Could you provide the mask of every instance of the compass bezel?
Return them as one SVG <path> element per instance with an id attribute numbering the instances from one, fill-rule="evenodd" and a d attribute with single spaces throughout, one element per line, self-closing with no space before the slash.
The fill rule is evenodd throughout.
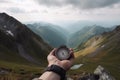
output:
<path id="1" fill-rule="evenodd" d="M 70 52 L 69 48 L 68 48 L 65 46 L 60 46 L 60 47 L 56 49 L 55 54 L 56 57 L 60 60 L 68 60 L 70 57 Z M 61 59 L 58 55 L 58 53 L 60 50 L 64 50 L 69 54 L 65 59 Z"/>

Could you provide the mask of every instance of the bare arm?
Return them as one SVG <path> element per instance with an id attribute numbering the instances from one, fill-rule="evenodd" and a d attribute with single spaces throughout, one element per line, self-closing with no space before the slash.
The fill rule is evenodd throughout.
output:
<path id="1" fill-rule="evenodd" d="M 48 60 L 48 64 L 49 62 L 48 67 L 50 67 L 52 65 L 56 65 L 60 67 L 66 71 L 68 71 L 72 65 L 73 63 L 74 58 L 73 51 L 74 50 L 70 49 L 70 54 L 72 55 L 71 59 L 67 60 L 63 60 L 61 61 L 54 56 L 54 53 L 55 49 L 51 51 L 47 58 Z M 43 73 L 39 78 L 41 80 L 60 80 L 60 75 L 59 75 L 54 72 L 50 71 L 47 71 Z"/>
<path id="2" fill-rule="evenodd" d="M 42 80 L 60 80 L 60 76 L 57 74 L 53 72 L 46 72 L 42 74 L 39 79 Z"/>

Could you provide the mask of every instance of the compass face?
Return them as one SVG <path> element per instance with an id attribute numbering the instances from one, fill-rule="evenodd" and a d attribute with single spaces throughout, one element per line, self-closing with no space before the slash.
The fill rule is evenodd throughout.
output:
<path id="1" fill-rule="evenodd" d="M 70 57 L 69 50 L 65 48 L 60 48 L 62 49 L 58 49 L 56 53 L 56 55 L 58 58 L 58 59 L 62 60 L 66 60 Z"/>

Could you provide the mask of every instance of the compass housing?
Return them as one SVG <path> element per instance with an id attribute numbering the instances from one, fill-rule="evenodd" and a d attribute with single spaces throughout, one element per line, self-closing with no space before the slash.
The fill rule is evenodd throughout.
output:
<path id="1" fill-rule="evenodd" d="M 70 52 L 69 48 L 68 48 L 65 46 L 61 46 L 58 48 L 57 49 L 55 52 L 55 56 L 60 60 L 68 60 L 69 59 L 71 55 L 70 56 Z"/>

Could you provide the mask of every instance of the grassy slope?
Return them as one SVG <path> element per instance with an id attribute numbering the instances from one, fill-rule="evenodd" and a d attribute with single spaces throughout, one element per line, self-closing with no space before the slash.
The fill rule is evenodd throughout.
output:
<path id="1" fill-rule="evenodd" d="M 37 66 L 33 65 L 18 64 L 16 63 L 8 62 L 4 61 L 0 61 L 0 68 L 2 68 L 7 69 L 12 71 L 10 72 L 9 73 L 0 75 L 0 80 L 30 80 L 34 77 L 36 77 L 40 76 L 43 72 L 44 68 L 42 67 Z"/>
<path id="2" fill-rule="evenodd" d="M 61 45 L 66 44 L 66 40 L 65 31 L 59 27 L 58 26 L 50 25 L 45 24 L 47 25 L 42 25 L 38 23 L 39 24 L 29 24 L 27 25 L 30 29 L 43 38 L 44 42 L 45 40 L 46 42 L 54 47 L 57 47 Z"/>
<path id="3" fill-rule="evenodd" d="M 45 57 L 40 58 L 39 60 L 42 60 L 39 62 L 43 65 L 39 66 L 34 64 L 28 61 L 22 57 L 16 52 L 15 51 L 11 51 L 11 50 L 7 48 L 2 45 L 0 45 L 0 68 L 9 69 L 10 69 L 13 71 L 8 73 L 9 74 L 0 75 L 0 80 L 19 80 L 17 79 L 21 78 L 21 80 L 30 80 L 32 79 L 29 79 L 33 77 L 36 76 L 36 74 L 40 76 L 40 73 L 41 75 L 45 67 L 42 66 L 46 66 L 47 62 L 46 64 L 46 60 Z M 25 71 L 20 71 L 23 70 Z"/>
<path id="4" fill-rule="evenodd" d="M 69 46 L 74 48 L 75 46 L 75 48 L 79 46 L 79 44 L 81 44 L 85 42 L 91 38 L 92 37 L 96 35 L 100 34 L 104 32 L 107 32 L 111 30 L 110 28 L 105 28 L 100 26 L 94 25 L 93 26 L 89 26 L 81 29 L 81 30 L 77 32 L 70 36 L 72 37 L 69 39 L 69 43 L 68 44 Z"/>
<path id="5" fill-rule="evenodd" d="M 76 57 L 77 57 L 75 62 L 77 63 L 81 63 L 85 64 L 78 70 L 73 71 L 69 71 L 73 74 L 74 73 L 80 73 L 85 71 L 86 72 L 93 72 L 98 65 L 102 65 L 105 69 L 109 71 L 111 75 L 112 75 L 118 80 L 120 79 L 120 73 L 119 75 L 120 71 L 119 72 L 120 68 L 120 63 L 119 65 L 120 57 L 120 45 L 119 47 L 120 41 L 120 33 L 119 31 L 115 31 L 115 30 L 111 32 L 110 32 L 98 37 L 95 37 L 87 41 L 84 45 L 85 48 L 75 53 Z M 90 55 L 94 53 L 94 51 L 98 50 L 97 49 L 102 47 L 104 44 L 104 47 L 100 50 L 99 50 L 95 56 L 90 57 Z"/>
<path id="6" fill-rule="evenodd" d="M 1 75 L 0 73 L 0 80 L 18 80 L 20 78 L 22 80 L 31 80 L 31 78 L 36 76 L 40 76 L 40 73 L 41 75 L 45 67 L 43 67 L 47 65 L 46 59 L 45 55 L 46 56 L 46 54 L 44 55 L 39 55 L 40 53 L 44 53 L 46 52 L 38 51 L 38 47 L 33 45 L 32 46 L 37 49 L 33 49 L 37 51 L 35 52 L 39 52 L 37 56 L 41 56 L 38 58 L 40 59 L 36 59 L 39 57 L 35 57 L 36 55 L 34 53 L 35 53 L 32 49 L 31 51 L 29 50 L 31 56 L 33 51 L 33 56 L 34 55 L 33 57 L 37 60 L 40 61 L 41 65 L 42 66 L 39 66 L 28 61 L 19 55 L 18 52 L 11 50 L 3 45 L 0 45 L 0 68 L 9 69 L 13 70 L 11 71 L 13 72 L 9 72 L 8 74 Z M 40 57 L 43 56 L 45 57 Z M 34 44 L 33 42 L 32 44 Z M 21 71 L 22 70 L 24 71 Z"/>
<path id="7" fill-rule="evenodd" d="M 29 62 L 15 53 L 14 51 L 14 53 L 11 51 L 10 51 L 7 49 L 4 48 L 4 49 L 0 47 L 4 53 L 1 54 L 1 51 L 0 54 L 0 68 L 9 69 L 10 69 L 13 71 L 9 73 L 4 75 L 0 75 L 0 80 L 18 80 L 19 76 L 22 80 L 30 80 L 30 78 L 34 76 L 36 74 L 41 74 L 43 72 L 44 68 L 41 66 L 37 66 Z M 22 73 L 26 73 L 24 75 L 24 77 Z M 23 70 L 25 71 L 21 71 L 21 69 Z M 45 64 L 42 65 L 45 66 Z M 3 50 L 5 49 L 5 51 Z"/>

